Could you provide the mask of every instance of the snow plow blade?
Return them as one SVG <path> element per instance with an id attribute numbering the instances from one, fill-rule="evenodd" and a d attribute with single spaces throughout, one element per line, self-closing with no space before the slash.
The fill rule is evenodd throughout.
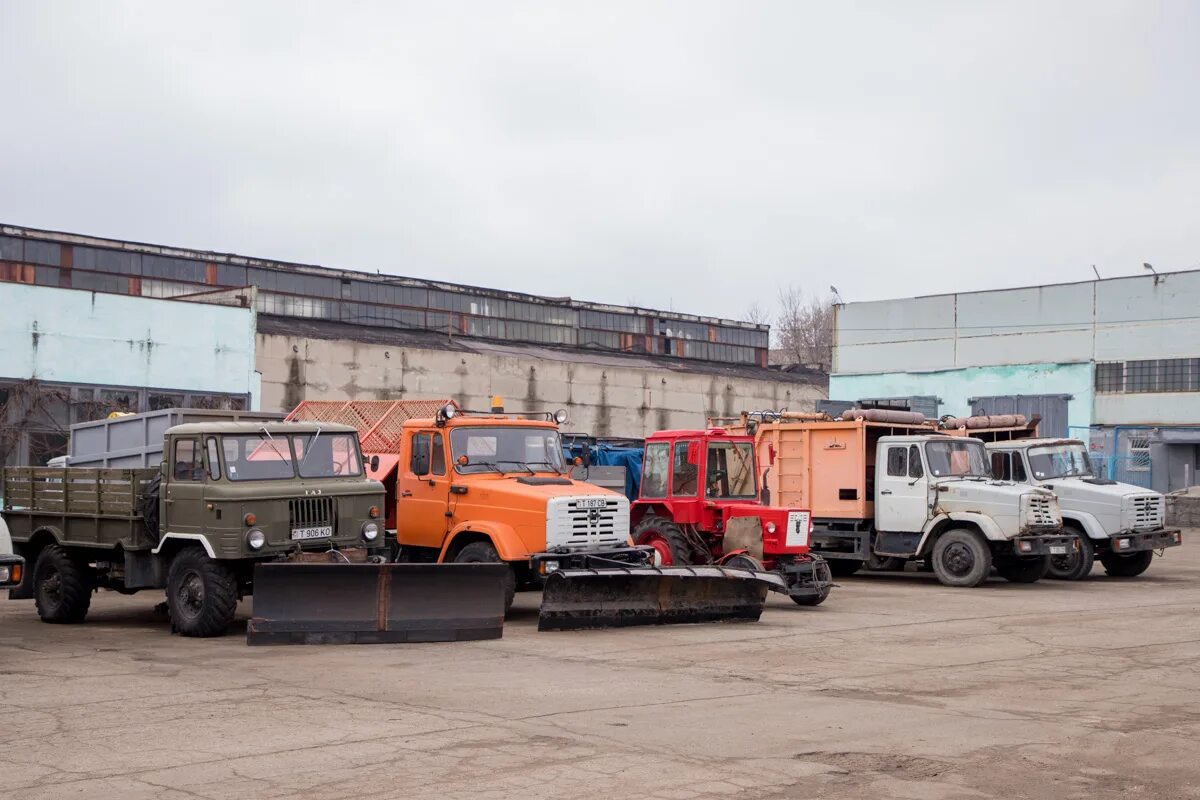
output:
<path id="1" fill-rule="evenodd" d="M 255 566 L 252 616 L 247 628 L 247 644 L 355 644 L 465 641 L 501 638 L 503 629 L 505 564 L 413 564 L 261 563 Z"/>
<path id="2" fill-rule="evenodd" d="M 589 569 L 563 569 L 552 573 L 545 579 L 538 629 L 544 631 L 740 620 L 758 621 L 769 590 L 787 593 L 786 581 L 777 573 L 713 566 L 689 567 L 644 567 Z"/>

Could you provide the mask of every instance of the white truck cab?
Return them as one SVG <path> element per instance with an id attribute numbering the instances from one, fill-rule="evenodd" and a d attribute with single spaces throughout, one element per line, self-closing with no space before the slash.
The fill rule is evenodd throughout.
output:
<path id="1" fill-rule="evenodd" d="M 1162 494 L 1133 485 L 1095 477 L 1085 443 L 1079 440 L 1040 438 L 988 443 L 991 472 L 997 478 L 1053 491 L 1058 500 L 1066 528 L 1079 534 L 1080 546 L 1077 551 L 1052 557 L 1048 575 L 1062 579 L 1078 580 L 1090 574 L 1094 560 L 1099 559 L 1110 576 L 1133 577 L 1145 571 L 1151 563 L 1154 551 L 1180 545 L 1183 539 L 1179 530 L 1165 528 L 1165 499 Z"/>
<path id="2" fill-rule="evenodd" d="M 943 585 L 974 586 L 986 579 L 993 565 L 1004 578 L 1017 582 L 1034 582 L 1047 573 L 1050 556 L 1067 556 L 1078 547 L 1076 535 L 1062 531 L 1062 518 L 1054 493 L 1041 487 L 993 478 L 984 442 L 976 439 L 944 435 L 881 436 L 877 444 L 874 487 L 875 533 L 873 547 L 875 557 L 928 558 L 935 573 Z"/>
<path id="3" fill-rule="evenodd" d="M 0 588 L 13 588 L 20 584 L 22 580 L 25 563 L 23 558 L 15 554 L 9 530 L 4 520 L 0 517 Z"/>

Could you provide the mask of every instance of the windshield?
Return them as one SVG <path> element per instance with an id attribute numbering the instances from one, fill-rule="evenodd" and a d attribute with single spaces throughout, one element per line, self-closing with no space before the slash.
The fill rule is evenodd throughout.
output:
<path id="1" fill-rule="evenodd" d="M 730 498 L 752 498 L 756 496 L 754 455 L 752 445 L 748 442 L 709 442 L 707 451 L 706 496 L 713 499 Z"/>
<path id="2" fill-rule="evenodd" d="M 258 434 L 242 435 L 226 435 L 221 437 L 226 476 L 234 481 L 289 479 L 295 475 L 289 437 L 285 435 L 270 435 L 264 432 Z"/>
<path id="3" fill-rule="evenodd" d="M 292 437 L 300 475 L 307 478 L 345 476 L 359 476 L 363 473 L 355 436 L 344 433 L 331 434 L 319 432 L 315 434 L 299 434 Z"/>
<path id="4" fill-rule="evenodd" d="M 1091 477 L 1093 474 L 1086 448 L 1083 444 L 1074 443 L 1033 447 L 1028 452 L 1029 463 L 1034 476 L 1039 479 L 1048 479 L 1066 477 Z"/>
<path id="5" fill-rule="evenodd" d="M 452 459 L 458 472 L 464 474 L 488 472 L 561 472 L 566 470 L 558 431 L 550 428 L 488 426 L 476 428 L 455 428 L 451 433 Z M 465 456 L 467 464 L 460 463 Z"/>
<path id="6" fill-rule="evenodd" d="M 983 444 L 977 441 L 932 441 L 925 444 L 926 456 L 930 473 L 935 476 L 944 477 L 952 476 L 965 477 L 969 476 L 991 478 L 991 472 Z"/>

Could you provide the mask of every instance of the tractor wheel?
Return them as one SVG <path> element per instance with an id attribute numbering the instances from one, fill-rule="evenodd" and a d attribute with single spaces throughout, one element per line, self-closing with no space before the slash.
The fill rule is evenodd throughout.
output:
<path id="1" fill-rule="evenodd" d="M 636 545 L 648 545 L 654 549 L 659 566 L 677 566 L 690 564 L 689 549 L 683 532 L 672 522 L 656 515 L 648 515 L 634 527 L 633 538 Z"/>
<path id="2" fill-rule="evenodd" d="M 975 531 L 966 529 L 952 529 L 941 535 L 934 546 L 932 557 L 933 569 L 939 581 L 944 585 L 958 587 L 974 587 L 984 582 L 988 576 L 992 565 L 992 554 L 986 542 L 980 534 Z"/>
<path id="3" fill-rule="evenodd" d="M 1095 556 L 1094 546 L 1085 532 L 1079 529 L 1068 528 L 1078 535 L 1079 549 L 1065 555 L 1051 556 L 1049 568 L 1046 577 L 1062 580 L 1081 580 L 1089 575 L 1094 564 Z"/>
<path id="4" fill-rule="evenodd" d="M 1151 564 L 1153 557 L 1153 550 L 1145 550 L 1126 555 L 1109 552 L 1102 554 L 1100 559 L 1107 574 L 1112 577 L 1135 577 L 1143 573 Z"/>
<path id="5" fill-rule="evenodd" d="M 999 574 L 1008 581 L 1016 583 L 1034 583 L 1046 575 L 1049 568 L 1050 557 L 1046 556 L 1004 558 L 995 562 L 995 566 Z"/>
<path id="6" fill-rule="evenodd" d="M 87 615 L 90 605 L 92 586 L 90 571 L 87 566 L 78 562 L 62 546 L 48 545 L 39 554 L 34 567 L 34 596 L 37 613 L 43 622 L 59 624 L 81 623 Z"/>
<path id="7" fill-rule="evenodd" d="M 238 598 L 236 577 L 226 565 L 211 558 L 200 547 L 187 547 L 177 553 L 171 562 L 167 577 L 167 598 L 172 630 L 184 636 L 203 638 L 223 635 L 234 620 Z"/>
<path id="8" fill-rule="evenodd" d="M 852 575 L 860 571 L 864 565 L 863 561 L 856 559 L 827 559 L 831 573 L 836 577 L 844 577 Z"/>
<path id="9" fill-rule="evenodd" d="M 459 551 L 454 559 L 454 563 L 504 563 L 493 545 L 486 541 L 478 541 L 468 544 Z M 505 614 L 510 610 L 514 600 L 517 580 L 515 570 L 508 564 L 504 580 L 505 596 Z"/>

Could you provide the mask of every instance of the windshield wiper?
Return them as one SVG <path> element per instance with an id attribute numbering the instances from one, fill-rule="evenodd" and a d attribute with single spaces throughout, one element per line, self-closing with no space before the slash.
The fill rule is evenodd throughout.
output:
<path id="1" fill-rule="evenodd" d="M 264 426 L 260 426 L 260 430 L 267 438 L 272 448 L 279 457 L 283 460 L 289 462 L 291 461 L 290 456 L 286 456 L 281 452 L 279 451 L 275 441 L 268 430 Z"/>
<path id="2" fill-rule="evenodd" d="M 525 462 L 517 460 L 497 460 L 496 464 L 497 463 L 503 463 L 516 464 L 520 466 L 526 470 L 530 475 L 536 474 Z"/>
<path id="3" fill-rule="evenodd" d="M 496 462 L 484 461 L 470 461 L 469 463 L 462 466 L 469 467 L 478 466 L 489 467 L 496 472 L 500 474 L 504 474 L 504 471 L 498 467 Z"/>
<path id="4" fill-rule="evenodd" d="M 544 465 L 548 467 L 553 471 L 560 475 L 565 474 L 557 466 L 550 462 L 546 461 L 534 461 L 532 462 L 524 462 L 528 465 Z"/>
<path id="5" fill-rule="evenodd" d="M 299 469 L 302 470 L 307 461 L 308 457 L 313 453 L 314 446 L 322 431 L 319 425 L 318 425 L 315 433 L 311 441 L 307 444 L 305 453 L 300 462 Z"/>

